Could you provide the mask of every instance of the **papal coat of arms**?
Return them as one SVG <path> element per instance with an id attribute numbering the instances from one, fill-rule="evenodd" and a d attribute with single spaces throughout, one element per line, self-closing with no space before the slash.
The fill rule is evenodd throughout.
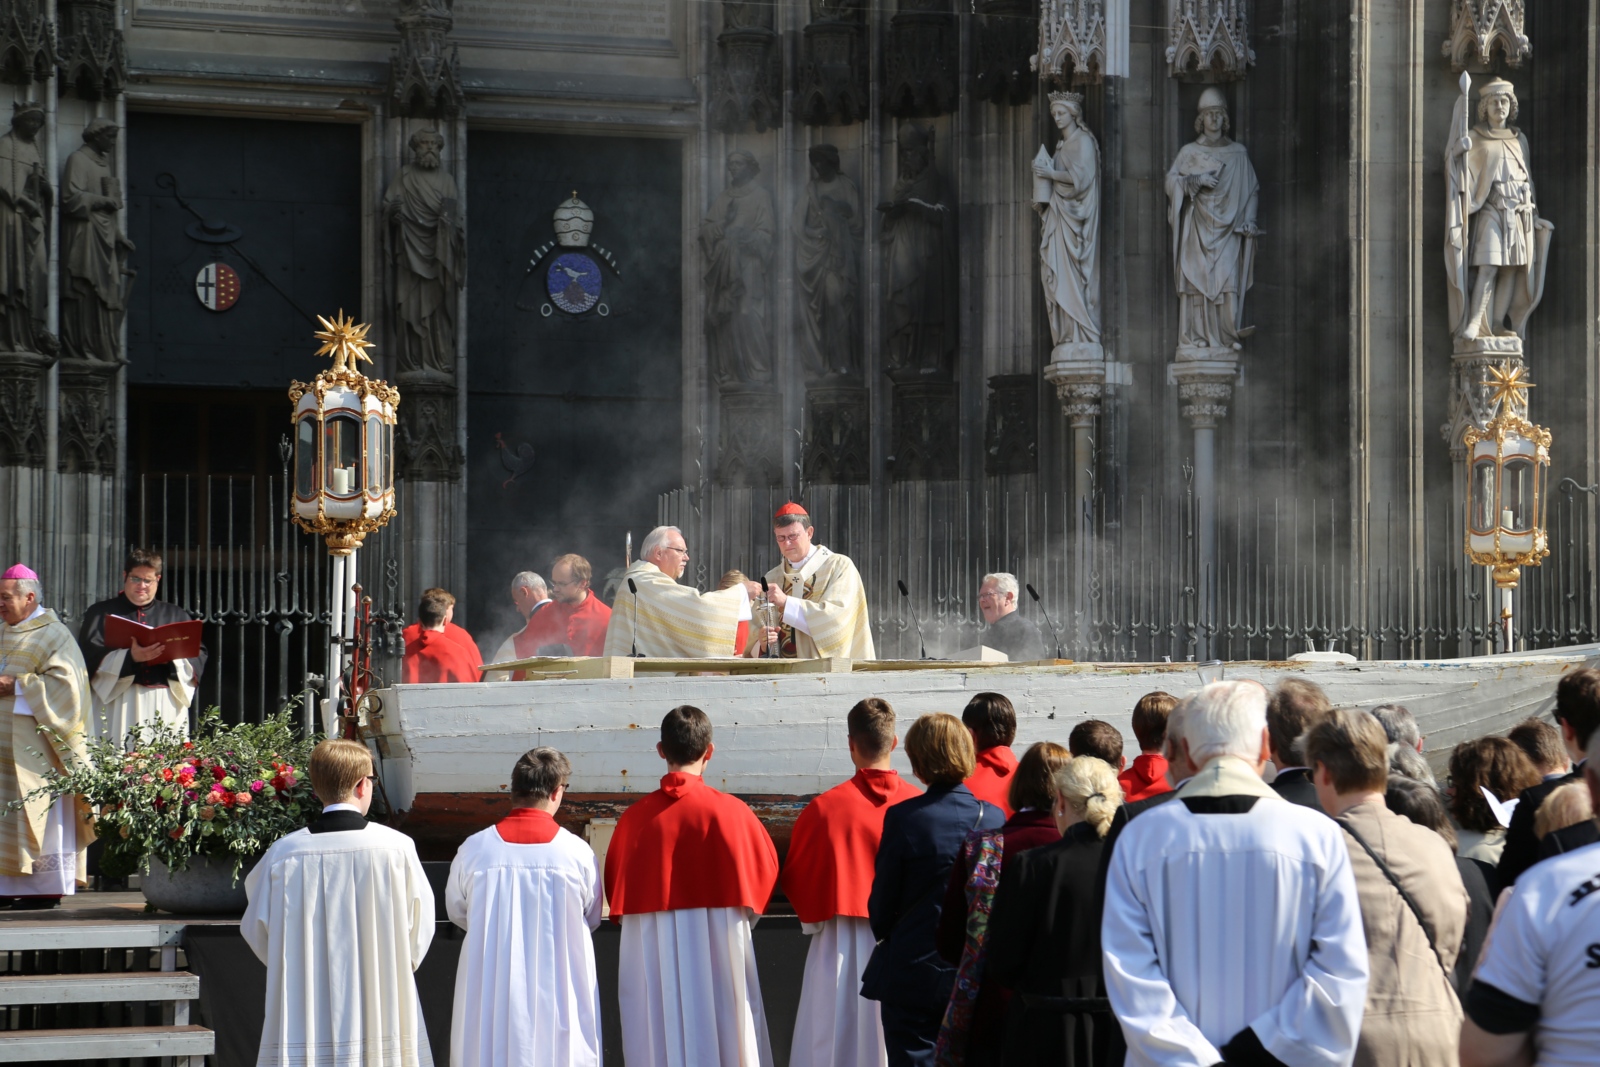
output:
<path id="1" fill-rule="evenodd" d="M 603 279 L 601 262 L 620 278 L 620 272 L 611 253 L 603 248 L 589 244 L 594 225 L 594 212 L 578 198 L 575 189 L 572 197 L 558 206 L 553 215 L 555 238 L 538 248 L 529 263 L 527 274 L 533 274 L 552 251 L 562 249 L 548 264 L 545 273 L 545 291 L 549 300 L 537 309 L 547 318 L 557 309 L 568 314 L 579 315 L 594 311 L 601 316 L 609 315 L 611 309 L 601 300 Z M 519 301 L 517 306 L 524 310 L 535 310 Z"/>

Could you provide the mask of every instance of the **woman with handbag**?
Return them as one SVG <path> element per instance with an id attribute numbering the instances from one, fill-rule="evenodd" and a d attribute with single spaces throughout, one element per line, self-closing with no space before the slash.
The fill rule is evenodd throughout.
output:
<path id="1" fill-rule="evenodd" d="M 971 736 L 960 720 L 948 714 L 925 714 L 906 733 L 905 750 L 914 773 L 928 788 L 926 794 L 897 804 L 886 813 L 867 910 L 877 944 L 862 977 L 862 996 L 880 1003 L 889 1067 L 932 1067 L 940 1025 L 953 988 L 956 969 L 939 956 L 936 941 L 945 887 L 963 842 L 971 832 L 999 828 L 1005 817 L 998 808 L 980 801 L 961 783 L 974 769 L 975 757 Z"/>

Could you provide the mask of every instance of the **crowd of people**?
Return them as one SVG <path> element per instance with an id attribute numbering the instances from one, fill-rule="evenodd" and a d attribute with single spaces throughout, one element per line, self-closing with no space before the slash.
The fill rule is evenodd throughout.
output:
<path id="1" fill-rule="evenodd" d="M 667 773 L 619 818 L 603 859 L 556 821 L 573 768 L 556 749 L 532 749 L 511 770 L 511 814 L 463 843 L 448 875 L 446 911 L 465 932 L 452 1019 L 452 1064 L 599 1064 L 601 994 L 591 933 L 606 915 L 622 927 L 616 994 L 627 1064 L 735 1067 L 773 1063 L 752 929 L 781 886 L 810 939 L 789 1063 L 797 1067 L 865 1065 L 1161 1065 L 1561 1067 L 1595 1063 L 1600 1034 L 1600 850 L 1593 805 L 1600 784 L 1600 670 L 1572 669 L 1558 684 L 1553 718 L 1455 746 L 1442 791 L 1419 756 L 1424 740 L 1406 708 L 1335 709 L 1311 681 L 1215 681 L 1183 698 L 1149 693 L 1132 713 L 1140 752 L 1129 765 L 1118 729 L 1095 719 L 1015 755 L 1016 710 L 1002 693 L 977 693 L 961 715 L 922 714 L 905 733 L 904 750 L 920 789 L 889 766 L 899 742 L 893 708 L 871 697 L 848 711 L 846 746 L 856 774 L 813 799 L 795 820 L 785 861 L 750 807 L 705 780 L 715 749 L 710 718 L 690 705 L 666 713 L 655 750 Z M 361 819 L 371 798 L 372 760 L 363 745 L 331 740 L 316 748 L 309 774 L 326 807 L 315 825 L 274 845 L 249 877 L 245 935 L 269 968 L 262 1064 L 301 1063 L 314 1046 L 369 1063 L 424 1063 L 427 1041 L 410 979 L 431 938 L 433 901 L 410 839 Z"/>

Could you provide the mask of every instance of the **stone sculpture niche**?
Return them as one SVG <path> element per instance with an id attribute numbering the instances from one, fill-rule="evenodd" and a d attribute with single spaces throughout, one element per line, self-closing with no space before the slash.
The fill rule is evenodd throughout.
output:
<path id="1" fill-rule="evenodd" d="M 782 125 L 781 57 L 773 22 L 776 6 L 768 0 L 722 0 L 722 31 L 718 36 L 710 114 L 713 128 L 730 134 L 751 127 L 758 133 Z"/>
<path id="2" fill-rule="evenodd" d="M 394 342 L 401 383 L 428 381 L 451 385 L 455 382 L 457 297 L 464 279 L 465 237 L 458 187 L 453 176 L 442 164 L 444 137 L 435 130 L 423 129 L 409 139 L 413 162 L 402 167 L 383 198 L 388 255 L 395 272 L 396 337 Z"/>
<path id="3" fill-rule="evenodd" d="M 134 275 L 126 263 L 134 246 L 119 229 L 118 215 L 123 206 L 119 182 L 111 167 L 119 128 L 108 120 L 95 118 L 84 128 L 83 145 L 68 157 L 61 182 L 61 280 L 60 303 L 61 344 L 66 358 L 116 364 L 120 358 L 120 329 Z"/>
<path id="4" fill-rule="evenodd" d="M 848 125 L 867 118 L 869 101 L 866 29 L 863 14 L 863 0 L 811 0 L 811 20 L 803 30 L 795 108 L 801 122 L 807 125 Z"/>
<path id="5" fill-rule="evenodd" d="M 880 246 L 887 276 L 886 363 L 892 379 L 949 378 L 956 339 L 956 319 L 953 205 L 935 163 L 933 130 L 913 123 L 903 123 L 899 128 L 897 152 L 898 175 L 889 200 L 876 206 L 882 217 Z"/>
<path id="6" fill-rule="evenodd" d="M 52 193 L 36 139 L 46 120 L 42 106 L 32 103 L 15 103 L 10 132 L 0 138 L 0 350 L 11 352 L 53 353 L 57 346 L 46 330 L 48 307 L 48 256 L 47 239 Z"/>
<path id="7" fill-rule="evenodd" d="M 840 171 L 839 149 L 830 144 L 818 144 L 808 150 L 811 174 L 796 210 L 793 227 L 796 241 L 797 277 L 801 291 L 804 328 L 802 350 L 806 378 L 811 384 L 829 378 L 852 381 L 860 377 L 860 264 L 864 222 L 858 185 Z"/>

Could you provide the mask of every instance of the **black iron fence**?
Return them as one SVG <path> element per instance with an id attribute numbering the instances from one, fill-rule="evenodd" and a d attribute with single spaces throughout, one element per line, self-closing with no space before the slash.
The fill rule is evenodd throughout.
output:
<path id="1" fill-rule="evenodd" d="M 1232 499 L 1219 508 L 1216 561 L 1203 565 L 1197 556 L 1194 500 L 1125 499 L 1114 522 L 1101 507 L 1080 508 L 1071 496 L 923 483 L 888 487 L 808 486 L 804 502 L 818 529 L 818 540 L 855 560 L 865 582 L 879 656 L 916 657 L 919 620 L 930 654 L 947 656 L 981 644 L 984 626 L 975 601 L 984 574 L 1007 571 L 1040 593 L 1038 605 L 1023 591 L 1021 609 L 1049 635 L 1046 616 L 1055 624 L 1064 655 L 1081 660 L 1279 659 L 1303 651 L 1343 651 L 1365 658 L 1441 658 L 1498 651 L 1499 600 L 1484 568 L 1467 565 L 1451 510 L 1442 506 L 1414 528 L 1386 509 L 1374 509 L 1358 535 L 1348 507 L 1332 500 Z M 1540 568 L 1526 568 L 1514 604 L 1518 648 L 1543 648 L 1596 640 L 1596 585 L 1590 500 L 1558 493 L 1549 508 L 1551 555 Z M 759 575 L 778 562 L 769 517 L 787 499 L 782 490 L 709 488 L 668 492 L 659 501 L 658 521 L 683 528 L 695 563 L 686 580 L 713 589 L 725 567 Z"/>

